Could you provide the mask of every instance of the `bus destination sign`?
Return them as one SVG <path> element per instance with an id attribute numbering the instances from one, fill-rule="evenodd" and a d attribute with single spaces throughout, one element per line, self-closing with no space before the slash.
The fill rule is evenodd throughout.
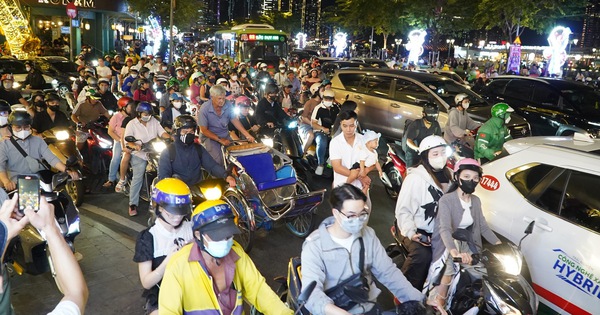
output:
<path id="1" fill-rule="evenodd" d="M 256 34 L 247 34 L 247 37 L 245 36 L 242 37 L 241 40 L 254 41 L 283 41 L 283 37 L 278 35 L 274 35 Z"/>

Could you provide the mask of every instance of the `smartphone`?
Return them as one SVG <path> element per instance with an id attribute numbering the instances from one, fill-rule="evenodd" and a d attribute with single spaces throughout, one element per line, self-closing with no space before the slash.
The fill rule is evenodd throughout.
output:
<path id="1" fill-rule="evenodd" d="M 17 184 L 18 188 L 18 193 L 19 197 L 18 202 L 18 211 L 23 213 L 25 209 L 29 207 L 35 211 L 39 211 L 40 197 L 40 181 L 38 175 L 19 175 Z"/>
<path id="2" fill-rule="evenodd" d="M 427 235 L 423 234 L 421 234 L 420 238 L 420 242 L 425 244 L 429 244 L 430 243 Z"/>

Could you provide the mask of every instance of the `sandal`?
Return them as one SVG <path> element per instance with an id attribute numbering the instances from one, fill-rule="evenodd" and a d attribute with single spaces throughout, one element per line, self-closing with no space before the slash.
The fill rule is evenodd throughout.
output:
<path id="1" fill-rule="evenodd" d="M 105 188 L 110 188 L 114 187 L 115 183 L 112 181 L 109 180 L 102 185 Z"/>

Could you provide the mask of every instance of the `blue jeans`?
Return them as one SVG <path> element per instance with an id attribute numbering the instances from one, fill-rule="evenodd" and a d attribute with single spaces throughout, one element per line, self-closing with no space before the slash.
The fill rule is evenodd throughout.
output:
<path id="1" fill-rule="evenodd" d="M 329 138 L 325 133 L 321 132 L 315 132 L 316 152 L 318 163 L 320 165 L 324 165 L 326 162 L 326 155 L 328 146 Z"/>
<path id="2" fill-rule="evenodd" d="M 130 163 L 133 171 L 133 176 L 131 181 L 131 185 L 129 195 L 129 205 L 136 205 L 137 207 L 139 201 L 140 191 L 142 187 L 147 161 L 135 155 L 132 155 Z"/>
<path id="3" fill-rule="evenodd" d="M 118 176 L 118 171 L 122 156 L 122 147 L 120 141 L 118 141 L 114 140 L 113 142 L 112 157 L 109 168 L 108 179 L 110 181 L 115 181 L 118 179 L 117 174 Z"/>

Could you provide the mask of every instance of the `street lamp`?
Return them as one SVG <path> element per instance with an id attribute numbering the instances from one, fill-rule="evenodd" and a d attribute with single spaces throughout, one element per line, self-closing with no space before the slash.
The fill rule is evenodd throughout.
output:
<path id="1" fill-rule="evenodd" d="M 403 40 L 401 39 L 395 39 L 396 47 L 397 48 L 396 51 L 397 58 L 399 58 L 399 50 Z"/>

